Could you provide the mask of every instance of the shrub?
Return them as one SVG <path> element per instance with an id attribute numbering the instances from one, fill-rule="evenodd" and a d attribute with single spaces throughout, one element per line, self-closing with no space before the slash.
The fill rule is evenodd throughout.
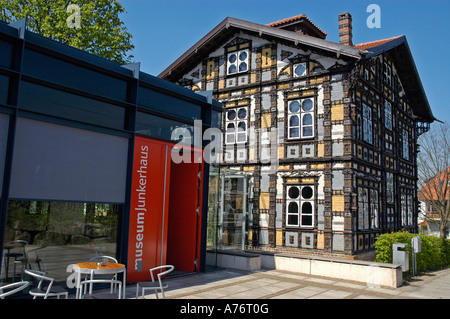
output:
<path id="1" fill-rule="evenodd" d="M 421 252 L 416 254 L 417 268 L 418 271 L 425 271 L 438 269 L 448 267 L 450 264 L 450 240 L 433 237 L 434 236 L 419 235 L 421 238 Z M 394 232 L 396 233 L 383 234 L 378 237 L 375 243 L 375 248 L 377 253 L 376 260 L 377 262 L 392 263 L 393 258 L 392 245 L 395 243 L 403 243 L 408 244 L 409 258 L 410 263 L 409 272 L 412 272 L 412 252 L 411 241 L 413 237 L 418 236 L 417 234 L 413 234 L 406 231 Z"/>

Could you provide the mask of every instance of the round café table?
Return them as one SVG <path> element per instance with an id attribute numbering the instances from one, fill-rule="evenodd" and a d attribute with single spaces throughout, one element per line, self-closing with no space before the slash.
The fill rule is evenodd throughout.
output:
<path id="1" fill-rule="evenodd" d="M 81 278 L 81 274 L 101 274 L 103 275 L 108 274 L 112 274 L 123 273 L 123 280 L 122 289 L 123 299 L 125 299 L 126 277 L 126 269 L 125 265 L 119 263 L 107 262 L 100 263 L 94 262 L 81 262 L 83 263 L 78 263 L 73 266 L 73 270 L 78 274 L 77 276 L 76 289 L 77 287 L 76 297 L 78 300 L 81 296 L 80 286 Z"/>

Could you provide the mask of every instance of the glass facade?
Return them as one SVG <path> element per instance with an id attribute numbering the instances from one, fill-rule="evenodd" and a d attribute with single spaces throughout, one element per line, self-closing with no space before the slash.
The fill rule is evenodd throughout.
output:
<path id="1" fill-rule="evenodd" d="M 130 150 L 136 138 L 144 137 L 176 144 L 180 136 L 175 134 L 177 129 L 185 129 L 192 134 L 195 120 L 202 120 L 202 132 L 212 126 L 220 126 L 221 105 L 214 101 L 209 104 L 206 98 L 168 82 L 140 72 L 138 80 L 132 71 L 117 64 L 38 36 L 26 31 L 26 43 L 17 36 L 17 30 L 0 22 L 0 247 L 0 283 L 17 281 L 24 277 L 24 269 L 35 269 L 44 271 L 64 286 L 72 272 L 68 267 L 98 255 L 109 255 L 127 265 L 131 185 L 134 154 Z M 208 175 L 208 167 L 205 163 L 204 173 Z M 199 265 L 204 267 L 204 261 L 200 260 Z"/>
<path id="2" fill-rule="evenodd" d="M 123 205 L 115 204 L 67 202 L 34 201 L 18 200 L 10 200 L 8 204 L 8 213 L 4 239 L 5 243 L 4 264 L 2 268 L 1 280 L 5 282 L 21 280 L 23 269 L 30 269 L 39 270 L 51 273 L 56 282 L 65 283 L 71 272 L 67 272 L 68 266 L 98 255 L 116 256 L 118 239 L 118 222 L 123 210 Z"/>

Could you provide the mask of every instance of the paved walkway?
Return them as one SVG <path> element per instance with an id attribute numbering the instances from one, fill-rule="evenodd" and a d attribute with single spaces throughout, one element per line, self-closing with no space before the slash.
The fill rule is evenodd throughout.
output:
<path id="1" fill-rule="evenodd" d="M 415 278 L 410 282 L 397 289 L 371 286 L 362 283 L 293 273 L 276 270 L 262 270 L 254 272 L 247 272 L 231 269 L 225 269 L 212 272 L 193 274 L 169 278 L 165 281 L 170 287 L 166 290 L 166 299 L 418 299 L 450 299 L 450 269 L 432 272 Z M 135 298 L 136 292 L 135 285 L 129 285 L 126 290 L 126 299 Z M 144 299 L 155 299 L 155 294 L 149 293 Z"/>

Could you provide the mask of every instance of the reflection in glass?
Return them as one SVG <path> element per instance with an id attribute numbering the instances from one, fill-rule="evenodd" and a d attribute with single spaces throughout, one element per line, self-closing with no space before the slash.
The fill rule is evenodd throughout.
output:
<path id="1" fill-rule="evenodd" d="M 99 254 L 116 257 L 118 224 L 123 205 L 111 204 L 68 202 L 28 201 L 11 200 L 8 205 L 7 224 L 5 234 L 5 243 L 21 240 L 26 242 L 23 254 L 19 257 L 23 264 L 14 268 L 14 260 L 19 260 L 5 254 L 5 262 L 8 267 L 8 272 L 2 268 L 2 281 L 12 281 L 14 276 L 17 281 L 22 275 L 22 270 L 28 268 L 45 271 L 51 274 L 55 281 L 66 283 L 66 279 L 70 274 L 65 271 L 69 265 L 85 261 Z M 5 251 L 12 252 L 13 248 L 5 244 Z"/>

